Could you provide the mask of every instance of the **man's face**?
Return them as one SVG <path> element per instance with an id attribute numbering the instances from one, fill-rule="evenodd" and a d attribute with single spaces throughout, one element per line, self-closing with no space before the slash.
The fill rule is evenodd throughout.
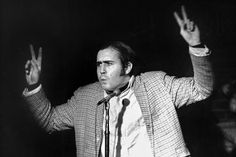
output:
<path id="1" fill-rule="evenodd" d="M 103 89 L 106 91 L 113 91 L 116 89 L 120 88 L 125 85 L 128 81 L 129 80 L 129 76 L 125 74 L 125 71 L 122 66 L 119 56 L 119 52 L 116 50 L 112 48 L 105 48 L 107 49 L 100 50 L 97 55 L 97 75 L 98 79 L 101 84 Z"/>

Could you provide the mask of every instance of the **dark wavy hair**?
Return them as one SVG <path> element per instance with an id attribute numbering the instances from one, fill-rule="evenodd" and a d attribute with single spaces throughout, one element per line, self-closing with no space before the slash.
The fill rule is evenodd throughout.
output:
<path id="1" fill-rule="evenodd" d="M 129 73 L 130 77 L 131 75 L 135 75 L 135 76 L 139 73 L 139 69 L 137 65 L 137 57 L 135 51 L 129 46 L 123 42 L 119 41 L 111 41 L 113 42 L 108 42 L 101 47 L 100 50 L 102 50 L 108 48 L 112 48 L 118 51 L 119 52 L 119 56 L 123 69 L 127 67 L 129 62 L 131 62 L 133 65 L 131 72 Z"/>

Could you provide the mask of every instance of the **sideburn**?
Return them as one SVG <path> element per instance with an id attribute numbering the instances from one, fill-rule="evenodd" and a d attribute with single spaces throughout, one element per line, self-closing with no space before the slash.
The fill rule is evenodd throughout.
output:
<path id="1" fill-rule="evenodd" d="M 120 74 L 120 76 L 122 76 L 127 75 L 125 73 L 125 69 L 127 69 L 122 67 Z"/>

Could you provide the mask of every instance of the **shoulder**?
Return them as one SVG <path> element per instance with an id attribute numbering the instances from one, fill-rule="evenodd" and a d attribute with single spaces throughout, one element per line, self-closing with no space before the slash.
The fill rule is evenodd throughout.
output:
<path id="1" fill-rule="evenodd" d="M 159 71 L 149 71 L 151 72 L 142 73 L 138 76 L 136 76 L 136 82 L 137 86 L 139 84 L 144 84 L 142 83 L 146 84 L 146 85 L 151 87 L 152 86 L 167 86 L 171 84 L 175 78 L 175 76 L 171 76 L 166 73 L 167 72 Z"/>
<path id="2" fill-rule="evenodd" d="M 143 82 L 148 82 L 154 80 L 162 80 L 166 75 L 166 73 L 162 71 L 151 71 L 149 72 L 141 73 L 140 75 L 136 76 L 136 78 L 141 80 Z"/>

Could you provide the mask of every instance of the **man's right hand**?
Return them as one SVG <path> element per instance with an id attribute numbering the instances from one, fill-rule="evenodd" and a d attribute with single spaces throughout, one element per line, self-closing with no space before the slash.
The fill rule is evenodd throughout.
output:
<path id="1" fill-rule="evenodd" d="M 38 83 L 40 76 L 41 70 L 42 54 L 42 48 L 40 47 L 38 51 L 38 56 L 36 59 L 35 52 L 33 46 L 34 45 L 30 45 L 31 58 L 32 56 L 31 60 L 28 60 L 25 65 L 25 74 L 26 80 L 28 84 L 28 85 L 32 85 Z"/>

